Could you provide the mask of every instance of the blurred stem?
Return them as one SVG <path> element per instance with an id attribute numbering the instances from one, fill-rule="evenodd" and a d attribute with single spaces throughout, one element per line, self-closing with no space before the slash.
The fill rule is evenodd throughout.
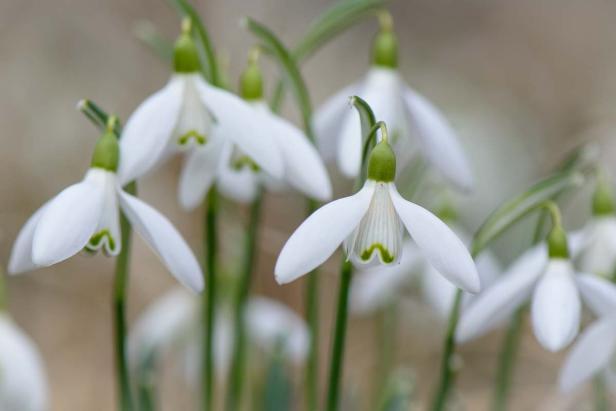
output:
<path id="1" fill-rule="evenodd" d="M 450 390 L 454 376 L 453 359 L 455 352 L 455 334 L 460 315 L 460 311 L 463 292 L 461 289 L 456 289 L 455 299 L 450 312 L 441 365 L 441 372 L 439 385 L 434 397 L 432 407 L 432 411 L 443 411 L 446 406 Z"/>
<path id="2" fill-rule="evenodd" d="M 0 270 L 0 312 L 3 312 L 8 310 L 7 288 L 6 273 L 2 270 L 1 272 Z"/>
<path id="3" fill-rule="evenodd" d="M 388 381 L 389 381 L 396 350 L 397 318 L 397 305 L 395 301 L 391 301 L 389 304 L 377 313 L 376 324 L 376 339 L 378 358 L 378 373 L 375 374 L 376 379 L 374 383 L 375 395 L 375 405 L 379 405 L 388 387 Z"/>
<path id="4" fill-rule="evenodd" d="M 319 277 L 318 270 L 314 270 L 308 274 L 305 291 L 306 293 L 305 311 L 310 333 L 310 342 L 306 368 L 305 369 L 306 399 L 308 411 L 318 411 L 318 402 L 319 392 L 318 388 L 319 374 Z M 316 202 L 308 199 L 307 216 L 316 210 L 317 206 Z"/>
<path id="5" fill-rule="evenodd" d="M 226 405 L 227 411 L 234 411 L 240 408 L 245 374 L 246 329 L 245 316 L 245 311 L 255 262 L 257 237 L 262 205 L 262 190 L 260 190 L 257 197 L 253 202 L 251 206 L 249 224 L 246 237 L 244 261 L 243 269 L 236 292 L 235 301 L 234 335 L 233 344 L 234 350 L 229 378 Z"/>
<path id="6" fill-rule="evenodd" d="M 127 293 L 129 281 L 129 271 L 128 267 L 130 258 L 131 246 L 131 226 L 123 212 L 120 216 L 121 240 L 122 248 L 116 260 L 115 274 L 113 288 L 114 337 L 115 341 L 115 357 L 119 397 L 118 400 L 118 409 L 124 411 L 133 411 L 126 348 L 126 336 L 127 332 L 126 315 L 126 307 Z M 137 190 L 135 181 L 125 187 L 125 192 L 135 195 Z"/>
<path id="7" fill-rule="evenodd" d="M 202 295 L 203 317 L 204 327 L 202 327 L 203 332 L 202 379 L 202 409 L 205 411 L 212 411 L 214 402 L 214 365 L 213 350 L 215 323 L 216 295 L 216 276 L 217 234 L 217 226 L 218 194 L 215 187 L 209 190 L 205 203 L 204 234 L 203 242 L 205 262 L 204 262 L 205 290 Z"/>
<path id="8" fill-rule="evenodd" d="M 607 411 L 609 410 L 607 393 L 605 383 L 601 375 L 595 377 L 593 381 L 594 403 L 594 411 Z"/>
<path id="9" fill-rule="evenodd" d="M 340 384 L 343 368 L 344 349 L 348 316 L 348 305 L 349 293 L 352 277 L 352 266 L 350 262 L 345 260 L 342 265 L 340 285 L 335 326 L 329 377 L 329 387 L 326 410 L 329 411 L 335 411 L 339 410 Z"/>
<path id="10" fill-rule="evenodd" d="M 156 364 L 156 359 L 154 353 L 151 353 L 139 367 L 137 373 L 136 380 L 137 390 L 136 388 L 137 396 L 137 409 L 140 411 L 153 411 L 157 409 L 156 402 L 157 399 L 156 394 L 155 374 Z"/>

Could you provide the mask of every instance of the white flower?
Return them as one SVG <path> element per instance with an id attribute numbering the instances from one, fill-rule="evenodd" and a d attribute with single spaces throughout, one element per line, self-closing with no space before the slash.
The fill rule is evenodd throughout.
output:
<path id="1" fill-rule="evenodd" d="M 616 217 L 612 214 L 608 215 L 594 216 L 588 224 L 581 230 L 582 240 L 582 249 L 576 261 L 582 271 L 603 276 L 607 278 L 612 276 L 616 267 Z"/>
<path id="2" fill-rule="evenodd" d="M 200 291 L 204 286 L 200 267 L 188 245 L 169 221 L 152 207 L 122 190 L 115 171 L 117 167 L 117 142 L 114 136 L 108 133 L 98 141 L 93 160 L 93 165 L 87 172 L 82 181 L 67 188 L 45 204 L 30 218 L 20 232 L 13 247 L 9 264 L 9 272 L 15 274 L 58 263 L 84 250 L 95 252 L 101 249 L 108 255 L 117 255 L 122 248 L 120 231 L 119 210 L 122 210 L 134 228 L 146 241 L 158 255 L 168 270 L 185 286 L 195 291 Z M 102 167 L 96 166 L 98 159 L 107 159 L 109 144 L 116 154 L 111 163 L 107 163 Z"/>
<path id="3" fill-rule="evenodd" d="M 435 311 L 441 318 L 447 318 L 455 297 L 456 287 L 437 271 L 423 256 L 415 244 L 408 239 L 403 246 L 403 253 L 399 265 L 393 266 L 384 266 L 363 270 L 356 274 L 351 290 L 351 310 L 358 314 L 362 314 L 374 311 L 404 295 L 408 288 L 414 281 L 418 279 L 422 297 Z M 501 271 L 500 263 L 492 253 L 488 251 L 477 257 L 476 264 L 482 287 L 486 287 L 495 281 Z M 465 244 L 470 244 L 470 238 L 461 227 L 451 225 L 452 229 Z M 463 296 L 463 306 L 467 306 L 473 299 L 475 295 L 465 292 Z"/>
<path id="4" fill-rule="evenodd" d="M 238 97 L 224 90 L 212 86 L 203 80 L 198 72 L 190 73 L 175 73 L 165 87 L 145 100 L 128 119 L 120 142 L 124 158 L 120 166 L 120 173 L 123 184 L 142 176 L 154 168 L 172 154 L 199 146 L 218 145 L 230 142 L 235 144 L 262 168 L 275 177 L 282 178 L 284 170 L 280 151 L 273 137 L 260 124 L 261 117 L 257 111 Z M 209 157 L 207 163 L 218 163 L 220 157 Z"/>
<path id="5" fill-rule="evenodd" d="M 200 352 L 200 299 L 179 288 L 167 293 L 152 304 L 139 318 L 132 329 L 129 339 L 129 356 L 134 367 L 152 355 L 158 355 L 170 350 L 184 355 L 187 376 L 190 381 L 197 381 Z M 283 351 L 288 359 L 297 364 L 301 363 L 307 355 L 309 342 L 308 329 L 303 319 L 284 305 L 268 298 L 252 296 L 247 302 L 245 318 L 248 336 L 248 347 L 252 346 L 267 353 L 272 353 L 279 341 L 283 343 Z M 230 364 L 233 341 L 233 327 L 227 307 L 217 312 L 214 347 L 217 369 L 220 374 L 225 374 Z"/>
<path id="6" fill-rule="evenodd" d="M 48 390 L 43 363 L 39 353 L 33 341 L 19 329 L 6 314 L 0 314 L 0 410 L 7 411 L 43 411 L 48 409 Z"/>
<path id="7" fill-rule="evenodd" d="M 417 144 L 412 141 L 417 138 L 419 147 L 423 154 L 442 175 L 463 190 L 471 189 L 473 182 L 471 171 L 455 133 L 443 115 L 424 97 L 406 86 L 395 68 L 373 66 L 363 81 L 345 88 L 333 96 L 315 112 L 314 124 L 320 150 L 326 159 L 336 156 L 339 168 L 348 177 L 358 176 L 361 162 L 362 140 L 358 113 L 354 110 L 349 110 L 348 101 L 349 96 L 356 95 L 366 100 L 373 110 L 377 119 L 386 122 L 393 138 L 394 147 L 400 158 L 401 167 L 410 157 Z"/>
<path id="8" fill-rule="evenodd" d="M 283 284 L 292 281 L 316 268 L 330 257 L 340 244 L 344 243 L 347 256 L 355 265 L 362 267 L 379 264 L 397 264 L 402 254 L 403 225 L 430 263 L 441 273 L 460 288 L 472 292 L 479 292 L 480 280 L 474 263 L 464 245 L 448 226 L 427 210 L 402 198 L 393 183 L 395 175 L 395 157 L 388 143 L 382 140 L 372 151 L 368 167 L 368 177 L 362 189 L 352 196 L 334 201 L 322 207 L 309 216 L 292 235 L 282 249 L 276 264 L 275 273 L 278 283 Z"/>
<path id="9" fill-rule="evenodd" d="M 590 308 L 597 312 L 601 312 L 611 305 L 610 301 L 616 301 L 616 288 L 609 282 L 591 274 L 576 274 L 572 264 L 567 258 L 548 258 L 547 248 L 545 243 L 530 249 L 519 257 L 504 274 L 493 285 L 482 292 L 462 314 L 457 330 L 457 340 L 463 342 L 484 334 L 509 317 L 514 311 L 528 300 L 532 300 L 531 309 L 532 323 L 535 335 L 542 346 L 551 351 L 558 351 L 570 343 L 578 333 L 580 322 L 581 308 L 580 295 Z M 580 251 L 580 236 L 571 236 L 571 249 L 574 256 Z"/>
<path id="10" fill-rule="evenodd" d="M 284 187 L 285 183 L 311 197 L 320 201 L 330 200 L 332 193 L 331 185 L 326 169 L 317 151 L 300 130 L 289 122 L 275 115 L 263 101 L 251 103 L 258 113 L 257 126 L 271 137 L 273 142 L 282 155 L 284 172 L 282 179 L 263 171 L 239 145 L 231 141 L 220 140 L 196 149 L 188 155 L 181 176 L 179 190 L 180 203 L 187 209 L 192 209 L 199 205 L 211 185 L 216 181 L 219 189 L 225 195 L 239 202 L 251 202 L 256 196 L 260 185 L 276 190 Z M 254 139 L 260 139 L 255 134 Z"/>

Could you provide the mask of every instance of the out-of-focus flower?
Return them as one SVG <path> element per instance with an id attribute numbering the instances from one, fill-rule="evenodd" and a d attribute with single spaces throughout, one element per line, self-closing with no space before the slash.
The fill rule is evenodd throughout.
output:
<path id="1" fill-rule="evenodd" d="M 42 359 L 33 341 L 19 329 L 6 313 L 1 313 L 0 318 L 0 409 L 4 411 L 43 411 L 48 409 L 48 389 Z"/>
<path id="2" fill-rule="evenodd" d="M 218 148 L 200 165 L 216 170 L 221 157 L 220 148 L 227 141 L 234 143 L 260 167 L 277 178 L 283 178 L 284 170 L 280 150 L 273 136 L 260 125 L 261 117 L 255 109 L 238 97 L 224 90 L 208 84 L 199 73 L 200 65 L 198 53 L 190 34 L 190 24 L 185 22 L 181 36 L 176 43 L 174 58 L 174 73 L 165 87 L 145 100 L 128 119 L 121 141 L 122 151 L 125 157 L 120 165 L 121 183 L 126 183 L 144 175 L 173 154 L 200 146 Z"/>
<path id="3" fill-rule="evenodd" d="M 568 257 L 562 253 L 553 254 L 544 243 L 523 253 L 496 282 L 479 295 L 462 314 L 457 330 L 457 340 L 463 342 L 484 334 L 509 316 L 530 298 L 532 322 L 535 335 L 542 346 L 551 351 L 558 351 L 570 343 L 578 333 L 580 322 L 581 308 L 580 295 L 589 307 L 599 313 L 616 302 L 616 287 L 610 282 L 591 274 L 576 273 L 572 264 Z M 574 257 L 580 251 L 581 235 L 571 236 L 571 253 Z"/>
<path id="4" fill-rule="evenodd" d="M 30 218 L 20 232 L 13 247 L 9 263 L 9 272 L 15 274 L 58 263 L 84 250 L 94 252 L 102 249 L 108 255 L 117 255 L 122 248 L 120 228 L 119 209 L 124 213 L 134 228 L 156 252 L 169 271 L 185 286 L 195 291 L 200 291 L 204 286 L 200 267 L 188 245 L 169 221 L 157 211 L 137 198 L 123 191 L 116 175 L 120 154 L 117 139 L 110 129 L 98 140 L 93 156 L 91 166 L 82 181 L 67 188 L 45 204 Z"/>
<path id="5" fill-rule="evenodd" d="M 359 314 L 371 312 L 380 308 L 405 295 L 413 283 L 419 282 L 422 297 L 435 311 L 441 318 L 446 318 L 449 313 L 455 297 L 456 287 L 438 272 L 423 256 L 421 252 L 413 242 L 409 240 L 404 243 L 402 256 L 399 265 L 390 267 L 384 266 L 361 271 L 356 274 L 351 290 L 351 310 Z M 476 264 L 482 287 L 489 287 L 495 280 L 501 272 L 500 264 L 492 252 L 486 251 L 476 258 Z M 470 244 L 470 238 L 460 226 L 450 225 L 453 230 L 465 244 Z M 463 295 L 463 307 L 467 306 L 476 296 L 465 291 Z"/>
<path id="6" fill-rule="evenodd" d="M 281 180 L 268 173 L 243 149 L 242 145 L 230 140 L 220 140 L 197 148 L 188 155 L 181 176 L 179 190 L 180 203 L 187 209 L 192 209 L 199 205 L 211 185 L 215 182 L 222 193 L 238 202 L 250 202 L 255 198 L 261 185 L 273 190 L 278 190 L 288 185 L 312 198 L 321 201 L 331 200 L 332 191 L 331 184 L 325 167 L 317 151 L 301 130 L 286 120 L 272 113 L 264 99 L 261 72 L 254 56 L 241 78 L 240 88 L 242 97 L 249 102 L 257 114 L 255 126 L 268 134 L 282 155 L 284 173 Z M 254 139 L 261 138 L 255 134 Z"/>
<path id="7" fill-rule="evenodd" d="M 152 304 L 138 319 L 131 332 L 129 339 L 129 356 L 135 368 L 153 356 L 159 355 L 167 351 L 177 352 L 183 356 L 189 381 L 198 381 L 201 350 L 199 350 L 200 335 L 200 304 L 199 299 L 179 288 L 169 292 Z M 299 364 L 304 360 L 307 354 L 309 342 L 307 325 L 301 318 L 285 305 L 265 297 L 251 297 L 247 303 L 245 319 L 249 345 L 264 352 L 272 353 L 281 341 L 284 355 L 294 363 Z M 219 312 L 216 322 L 214 346 L 217 370 L 222 374 L 226 373 L 230 363 L 233 340 L 233 331 L 229 312 L 222 308 Z"/>
<path id="8" fill-rule="evenodd" d="M 427 210 L 401 197 L 394 184 L 396 160 L 392 149 L 385 138 L 371 151 L 368 166 L 367 179 L 362 189 L 352 196 L 340 199 L 323 206 L 305 220 L 289 239 L 283 248 L 276 264 L 275 273 L 277 281 L 282 284 L 292 281 L 320 265 L 332 255 L 338 246 L 344 242 L 347 256 L 356 266 L 365 267 L 380 264 L 390 265 L 397 264 L 402 254 L 403 224 L 428 261 L 443 275 L 457 286 L 471 292 L 479 292 L 480 280 L 474 263 L 465 246 L 447 225 Z"/>
<path id="9" fill-rule="evenodd" d="M 356 95 L 366 100 L 373 110 L 377 119 L 385 121 L 389 126 L 392 136 L 392 143 L 400 158 L 400 166 L 404 166 L 415 150 L 414 137 L 418 140 L 420 151 L 442 175 L 462 190 L 472 189 L 473 180 L 471 171 L 455 133 L 445 117 L 427 99 L 408 87 L 400 77 L 397 56 L 398 48 L 390 17 L 383 18 L 381 30 L 375 40 L 373 52 L 373 65 L 363 81 L 347 87 L 333 96 L 316 112 L 314 123 L 320 149 L 326 159 L 335 156 L 340 169 L 347 177 L 356 177 L 360 170 L 362 150 L 362 141 L 358 116 L 357 112 L 348 110 L 348 96 Z"/>

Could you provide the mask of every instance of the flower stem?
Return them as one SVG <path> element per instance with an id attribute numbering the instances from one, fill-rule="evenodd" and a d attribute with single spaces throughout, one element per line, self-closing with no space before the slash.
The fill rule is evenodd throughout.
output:
<path id="1" fill-rule="evenodd" d="M 348 261 L 344 261 L 341 270 L 341 277 L 336 318 L 330 366 L 329 381 L 329 387 L 326 411 L 337 411 L 339 408 L 340 386 L 340 382 L 342 374 L 344 351 L 348 314 L 348 305 L 349 293 L 352 277 L 352 264 Z"/>
<path id="2" fill-rule="evenodd" d="M 525 305 L 517 309 L 512 319 L 507 331 L 501 352 L 499 356 L 497 376 L 492 409 L 495 411 L 502 411 L 506 410 L 507 400 L 508 395 L 515 364 L 515 360 L 518 349 L 523 321 L 526 313 L 527 306 Z"/>
<path id="3" fill-rule="evenodd" d="M 601 375 L 598 376 L 593 379 L 594 404 L 594 411 L 608 411 L 609 409 L 608 399 L 606 391 L 605 381 L 603 379 Z"/>
<path id="4" fill-rule="evenodd" d="M 319 391 L 318 387 L 319 375 L 319 309 L 319 275 L 318 270 L 313 270 L 307 277 L 307 281 L 305 291 L 305 305 L 306 317 L 310 333 L 310 342 L 306 368 L 305 369 L 305 391 L 307 406 L 307 411 L 318 411 Z M 317 208 L 317 204 L 314 200 L 307 199 L 307 215 L 312 214 Z"/>
<path id="5" fill-rule="evenodd" d="M 217 223 L 218 193 L 214 187 L 208 193 L 205 206 L 204 231 L 204 271 L 206 291 L 202 295 L 203 320 L 204 324 L 203 331 L 202 382 L 202 410 L 209 411 L 213 409 L 214 399 L 214 365 L 213 350 L 215 323 L 216 295 L 216 276 L 217 234 Z"/>
<path id="6" fill-rule="evenodd" d="M 115 343 L 115 358 L 119 396 L 118 403 L 118 409 L 122 411 L 130 411 L 133 409 L 131 395 L 129 373 L 126 355 L 126 336 L 127 332 L 126 315 L 126 306 L 127 292 L 129 280 L 129 272 L 128 267 L 130 258 L 131 246 L 131 225 L 122 212 L 120 217 L 121 239 L 122 248 L 116 260 L 115 274 L 113 288 L 114 339 Z M 125 187 L 125 191 L 131 194 L 136 194 L 136 183 L 132 182 Z"/>
<path id="7" fill-rule="evenodd" d="M 453 357 L 455 353 L 455 333 L 459 319 L 463 292 L 461 289 L 457 289 L 454 302 L 451 309 L 448 324 L 443 355 L 441 365 L 440 383 L 433 400 L 432 411 L 443 411 L 446 406 L 452 381 L 454 377 Z"/>
<path id="8" fill-rule="evenodd" d="M 246 331 L 245 316 L 245 312 L 256 256 L 256 247 L 262 204 L 262 191 L 260 191 L 257 197 L 253 202 L 251 206 L 249 224 L 246 237 L 244 263 L 241 277 L 237 289 L 235 299 L 235 306 L 233 355 L 226 402 L 226 409 L 229 411 L 234 411 L 240 408 L 245 370 Z"/>

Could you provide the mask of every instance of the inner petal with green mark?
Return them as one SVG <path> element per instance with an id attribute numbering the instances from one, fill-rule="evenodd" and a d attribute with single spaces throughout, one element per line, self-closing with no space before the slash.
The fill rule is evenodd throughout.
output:
<path id="1" fill-rule="evenodd" d="M 192 145 L 203 145 L 207 143 L 215 119 L 203 103 L 197 89 L 194 79 L 190 76 L 186 75 L 184 79 L 183 99 L 180 114 L 174 132 L 174 139 L 177 145 L 181 147 L 188 147 Z"/>
<path id="2" fill-rule="evenodd" d="M 245 154 L 240 150 L 234 146 L 230 159 L 230 166 L 234 171 L 239 171 L 246 168 L 255 173 L 260 172 L 260 167 L 256 164 L 252 158 Z"/>
<path id="3" fill-rule="evenodd" d="M 101 249 L 107 256 L 115 256 L 120 252 L 121 246 L 121 237 L 119 219 L 119 207 L 116 189 L 116 177 L 115 173 L 99 170 L 105 175 L 101 180 L 101 190 L 105 191 L 102 210 L 97 228 L 84 248 L 84 252 L 95 253 Z"/>
<path id="4" fill-rule="evenodd" d="M 368 210 L 347 244 L 347 254 L 354 264 L 363 267 L 381 264 L 393 264 L 398 262 L 401 254 L 403 229 L 401 222 L 392 203 L 386 183 L 375 183 L 376 187 Z"/>

